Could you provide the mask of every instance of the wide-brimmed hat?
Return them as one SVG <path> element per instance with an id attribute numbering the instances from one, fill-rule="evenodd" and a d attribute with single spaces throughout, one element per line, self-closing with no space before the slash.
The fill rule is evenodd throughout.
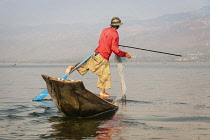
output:
<path id="1" fill-rule="evenodd" d="M 119 26 L 123 24 L 122 22 L 121 24 L 121 21 L 119 17 L 114 17 L 111 19 L 111 23 L 110 26 Z"/>

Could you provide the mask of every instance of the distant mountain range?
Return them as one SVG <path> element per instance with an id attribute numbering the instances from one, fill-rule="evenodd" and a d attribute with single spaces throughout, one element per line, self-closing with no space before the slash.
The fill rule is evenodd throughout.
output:
<path id="1" fill-rule="evenodd" d="M 165 56 L 152 53 L 145 52 L 141 55 L 137 56 L 136 61 L 179 61 L 210 62 L 210 44 L 209 46 L 210 38 L 210 7 L 205 7 L 196 11 L 184 13 L 172 14 L 164 15 L 158 18 L 144 21 L 134 21 L 135 24 L 130 25 L 126 30 L 122 36 L 126 36 L 125 34 L 132 30 L 128 36 L 122 40 L 124 44 L 128 44 L 134 46 L 138 46 L 142 48 L 152 49 L 161 51 L 166 52 L 177 53 L 183 55 L 183 58 L 176 58 L 169 56 Z"/>
<path id="2" fill-rule="evenodd" d="M 125 20 L 123 26 L 119 29 L 120 39 L 120 44 L 166 52 L 180 54 L 184 56 L 182 58 L 149 52 L 133 50 L 134 49 L 125 49 L 125 51 L 129 52 L 135 57 L 128 61 L 143 62 L 164 62 L 175 61 L 210 62 L 210 6 L 207 6 L 195 11 L 173 14 L 169 14 L 150 20 Z M 73 25 L 61 24 L 44 25 L 34 26 L 11 27 L 6 25 L 0 25 L 0 63 L 19 63 L 23 62 L 32 63 L 67 63 L 80 61 L 96 48 L 101 30 L 107 26 L 103 23 L 92 25 L 78 23 Z"/>

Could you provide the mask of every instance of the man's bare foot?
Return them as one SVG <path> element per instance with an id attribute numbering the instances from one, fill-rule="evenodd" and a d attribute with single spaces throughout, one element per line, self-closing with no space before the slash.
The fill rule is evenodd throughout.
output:
<path id="1" fill-rule="evenodd" d="M 75 66 L 70 66 L 66 69 L 65 74 L 69 74 L 71 70 L 75 68 Z"/>
<path id="2" fill-rule="evenodd" d="M 103 92 L 105 93 L 100 93 L 100 97 L 103 98 L 108 98 L 112 95 L 108 95 L 110 94 Z"/>

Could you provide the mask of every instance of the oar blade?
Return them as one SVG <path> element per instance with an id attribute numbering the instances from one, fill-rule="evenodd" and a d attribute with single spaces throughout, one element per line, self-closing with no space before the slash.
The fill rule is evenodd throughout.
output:
<path id="1" fill-rule="evenodd" d="M 46 89 L 42 92 L 38 95 L 38 96 L 33 99 L 33 101 L 40 101 L 48 95 L 48 90 Z M 67 79 L 68 75 L 65 75 L 60 78 L 62 79 Z"/>
<path id="2" fill-rule="evenodd" d="M 48 90 L 46 89 L 36 97 L 32 100 L 35 101 L 40 101 L 45 97 L 48 95 Z"/>
<path id="3" fill-rule="evenodd" d="M 62 79 L 67 79 L 68 75 L 65 75 L 60 78 Z"/>

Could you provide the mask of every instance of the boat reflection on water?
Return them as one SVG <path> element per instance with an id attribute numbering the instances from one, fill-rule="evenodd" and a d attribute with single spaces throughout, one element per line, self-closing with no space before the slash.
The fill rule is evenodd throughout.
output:
<path id="1" fill-rule="evenodd" d="M 48 119 L 48 120 L 51 124 L 51 128 L 52 128 L 47 134 L 43 134 L 39 136 L 42 138 L 48 138 L 57 139 L 55 138 L 62 139 L 94 139 L 107 140 L 112 139 L 113 135 L 115 137 L 120 135 L 120 127 L 118 122 L 120 121 L 119 118 L 121 118 L 122 113 L 118 114 L 115 114 L 117 110 L 111 112 L 88 118 L 76 118 L 68 117 L 62 116 L 64 117 L 53 116 Z M 123 110 L 119 110 L 120 112 Z"/>
<path id="2" fill-rule="evenodd" d="M 123 140 L 125 137 L 123 137 L 127 134 L 123 134 L 122 135 L 123 131 L 121 133 L 121 131 L 124 126 L 124 124 L 122 123 L 124 116 L 125 111 L 126 113 L 126 101 L 120 100 L 117 102 L 119 103 L 121 107 L 119 108 L 118 113 L 114 115 L 111 119 L 104 121 L 103 122 L 99 127 L 98 129 L 100 130 L 96 131 L 97 135 L 98 134 L 95 138 L 95 139 L 102 140 L 113 140 L 111 139 L 115 138 Z"/>
<path id="3" fill-rule="evenodd" d="M 42 133 L 41 138 L 55 138 L 74 139 L 78 139 L 93 138 L 105 133 L 108 131 L 106 127 L 103 127 L 103 125 L 105 125 L 107 121 L 112 119 L 112 118 L 116 112 L 115 110 L 115 112 L 111 112 L 98 116 L 87 118 L 81 118 L 63 117 L 53 116 L 48 119 L 51 124 L 52 122 L 51 128 L 53 129 L 47 133 L 49 134 L 43 134 Z"/>

